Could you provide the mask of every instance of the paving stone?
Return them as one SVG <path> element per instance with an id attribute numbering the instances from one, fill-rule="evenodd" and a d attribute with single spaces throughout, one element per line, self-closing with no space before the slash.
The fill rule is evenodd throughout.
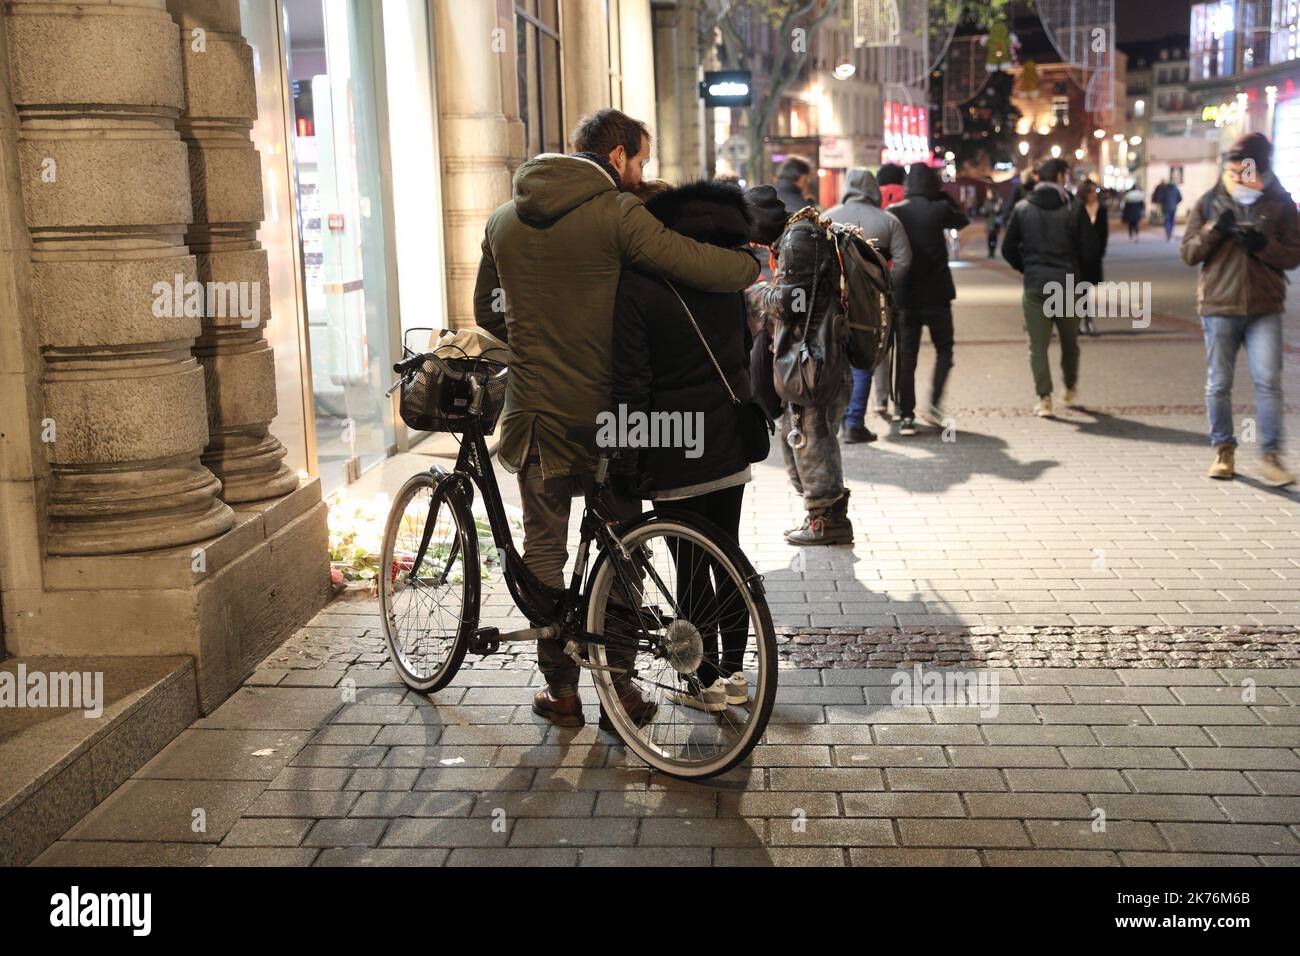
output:
<path id="1" fill-rule="evenodd" d="M 265 783 L 245 781 L 182 781 L 133 779 L 127 781 L 64 835 L 67 840 L 179 843 L 219 843 L 262 791 Z M 202 829 L 194 828 L 201 819 Z"/>
<path id="2" fill-rule="evenodd" d="M 1005 773 L 1011 790 L 1019 791 L 1068 792 L 1082 793 L 1089 792 L 1129 792 L 1129 787 L 1117 771 L 1110 769 L 1008 769 Z"/>
<path id="3" fill-rule="evenodd" d="M 883 819 L 840 819 L 811 817 L 804 819 L 770 819 L 767 824 L 771 843 L 775 846 L 826 846 L 841 847 L 864 846 L 892 846 L 897 844 L 891 822 Z"/>
<path id="4" fill-rule="evenodd" d="M 214 848 L 209 845 L 153 842 L 81 841 L 60 840 L 49 847 L 29 865 L 40 867 L 145 867 L 200 866 Z"/>
<path id="5" fill-rule="evenodd" d="M 930 849 L 913 847 L 899 848 L 855 848 L 849 849 L 851 865 L 855 867 L 974 867 L 982 866 L 977 850 L 952 848 Z"/>
<path id="6" fill-rule="evenodd" d="M 1118 746 L 1094 747 L 1060 747 L 1062 756 L 1071 767 L 1090 768 L 1159 768 L 1182 769 L 1186 766 L 1173 749 L 1157 747 L 1129 746 Z"/>
<path id="7" fill-rule="evenodd" d="M 958 767 L 1064 767 L 1065 763 L 1056 748 L 1041 746 L 1003 746 L 986 745 L 982 746 L 954 746 L 945 748 L 953 766 Z"/>
<path id="8" fill-rule="evenodd" d="M 1197 794 L 1154 794 L 1097 793 L 1088 795 L 1092 805 L 1101 808 L 1109 819 L 1167 821 L 1223 821 L 1224 815 L 1209 796 Z"/>
<path id="9" fill-rule="evenodd" d="M 885 789 L 880 769 L 870 768 L 771 768 L 770 773 L 770 789 L 777 791 L 787 790 L 802 791 L 856 791 Z"/>
<path id="10" fill-rule="evenodd" d="M 845 817 L 965 817 L 965 811 L 958 795 L 954 793 L 892 792 L 873 793 L 846 793 L 842 795 Z"/>
<path id="11" fill-rule="evenodd" d="M 1036 709 L 1045 724 L 1077 724 L 1100 725 L 1110 724 L 1127 725 L 1149 724 L 1153 722 L 1146 715 L 1143 708 L 1132 705 L 1079 704 L 1075 705 L 1037 705 Z M 1180 723 L 1193 721 L 1155 721 Z"/>
<path id="12" fill-rule="evenodd" d="M 348 790 L 384 790 L 409 791 L 413 789 L 418 781 L 421 771 L 415 768 L 379 767 L 381 768 L 364 768 L 353 771 L 344 788 Z"/>
<path id="13" fill-rule="evenodd" d="M 1202 728 L 1191 726 L 1098 726 L 1091 729 L 1100 744 L 1104 747 L 1159 747 L 1202 746 L 1211 742 Z"/>
<path id="14" fill-rule="evenodd" d="M 375 846 L 389 824 L 387 819 L 335 818 L 319 820 L 303 840 L 304 845 L 322 847 Z"/>
<path id="15" fill-rule="evenodd" d="M 1051 849 L 1019 850 L 991 849 L 983 853 L 986 865 L 996 867 L 1041 867 L 1120 866 L 1119 857 L 1113 852 L 1102 850 L 1073 850 Z"/>
<path id="16" fill-rule="evenodd" d="M 1097 741 L 1093 730 L 1087 726 L 1073 725 L 999 725 L 989 724 L 979 728 L 990 745 L 1063 746 L 1095 746 Z"/>
<path id="17" fill-rule="evenodd" d="M 1260 797 L 1240 796 L 1222 796 L 1215 799 L 1231 821 L 1242 823 L 1273 823 L 1289 825 L 1300 825 L 1300 796 L 1264 796 Z"/>
<path id="18" fill-rule="evenodd" d="M 336 724 L 324 727 L 313 735 L 309 742 L 313 744 L 324 745 L 364 745 L 372 743 L 382 728 L 376 724 L 348 724 L 340 725 Z"/>
<path id="19" fill-rule="evenodd" d="M 843 850 L 829 847 L 735 847 L 719 846 L 714 851 L 714 867 L 761 867 L 784 866 L 807 867 L 845 867 Z"/>
<path id="20" fill-rule="evenodd" d="M 218 846 L 208 855 L 203 865 L 210 867 L 235 867 L 239 868 L 254 867 L 303 867 L 310 866 L 320 851 L 316 848 L 243 848 Z"/>
<path id="21" fill-rule="evenodd" d="M 471 815 L 475 817 L 491 817 L 503 814 L 508 819 L 519 817 L 591 817 L 596 801 L 596 793 L 591 791 L 565 792 L 560 791 L 523 793 L 511 791 L 479 793 L 476 797 Z"/>
<path id="22" fill-rule="evenodd" d="M 1285 827 L 1261 824 L 1191 823 L 1171 823 L 1158 823 L 1159 829 L 1174 850 L 1179 851 L 1263 854 L 1300 854 L 1300 840 Z"/>
<path id="23" fill-rule="evenodd" d="M 269 790 L 342 790 L 354 772 L 348 768 L 285 767 L 268 785 Z"/>
<path id="24" fill-rule="evenodd" d="M 1030 846 L 1024 824 L 1018 821 L 989 819 L 970 820 L 944 819 L 899 819 L 897 823 L 901 843 L 906 846 L 944 846 L 980 848 Z"/>
<path id="25" fill-rule="evenodd" d="M 375 817 L 384 818 L 407 817 L 469 817 L 476 799 L 473 793 L 450 791 L 405 792 L 386 790 L 361 793 L 347 815 L 351 817 Z"/>
<path id="26" fill-rule="evenodd" d="M 745 792 L 721 792 L 717 794 L 716 814 L 720 817 L 764 817 L 793 816 L 797 811 L 807 817 L 820 816 L 839 817 L 839 800 L 834 792 L 805 792 L 789 791 L 771 792 L 749 791 Z M 861 796 L 861 794 L 846 794 L 846 804 L 849 797 Z M 849 816 L 860 815 L 849 812 Z"/>
<path id="27" fill-rule="evenodd" d="M 1141 793 L 1228 794 L 1255 794 L 1255 790 L 1241 772 L 1216 770 L 1141 770 L 1124 770 L 1125 777 L 1132 782 L 1134 790 Z"/>
<path id="28" fill-rule="evenodd" d="M 1096 829 L 1102 821 L 1028 820 L 1025 824 L 1035 847 L 1048 849 L 1125 850 L 1160 850 L 1165 848 L 1165 842 L 1151 823 L 1111 819 L 1104 820 L 1104 830 Z"/>
<path id="29" fill-rule="evenodd" d="M 341 817 L 346 815 L 358 796 L 355 792 L 308 791 L 288 790 L 268 791 L 260 795 L 246 810 L 246 815 L 253 817 Z"/>
<path id="30" fill-rule="evenodd" d="M 356 746 L 309 745 L 302 748 L 293 759 L 293 765 L 303 767 L 377 767 L 387 753 L 387 748 L 372 745 Z"/>
<path id="31" fill-rule="evenodd" d="M 936 746 L 868 746 L 836 746 L 832 748 L 835 766 L 844 767 L 947 767 L 943 749 Z"/>
<path id="32" fill-rule="evenodd" d="M 304 836 L 316 821 L 311 819 L 291 818 L 246 818 L 238 821 L 226 835 L 222 842 L 221 846 L 254 847 L 295 847 L 302 843 Z"/>
<path id="33" fill-rule="evenodd" d="M 504 821 L 505 826 L 495 825 L 496 821 L 490 818 L 441 818 L 400 818 L 392 820 L 382 838 L 380 845 L 386 847 L 442 847 L 449 848 L 505 846 L 508 842 L 510 821 Z"/>
<path id="34" fill-rule="evenodd" d="M 237 691 L 211 714 L 199 720 L 192 726 L 196 729 L 263 729 L 314 730 L 326 723 L 331 715 L 343 705 L 339 692 L 331 689 L 266 687 L 246 687 Z"/>
<path id="35" fill-rule="evenodd" d="M 1267 726 L 1208 726 L 1201 728 L 1213 744 L 1225 747 L 1250 747 L 1255 746 L 1285 748 L 1296 746 L 1297 735 L 1295 730 L 1289 727 Z M 1204 745 L 1203 741 L 1184 744 L 1188 746 Z"/>
<path id="36" fill-rule="evenodd" d="M 510 839 L 510 846 L 631 846 L 635 842 L 638 823 L 637 819 L 599 818 L 538 818 L 530 817 L 518 820 L 515 824 Z"/>
<path id="37" fill-rule="evenodd" d="M 1300 770 L 1300 759 L 1294 752 L 1278 748 L 1252 747 L 1180 747 L 1177 751 L 1190 767 L 1194 769 L 1284 770 Z"/>
<path id="38" fill-rule="evenodd" d="M 712 817 L 717 815 L 717 802 L 720 796 L 728 796 L 705 790 L 696 791 L 658 790 L 637 791 L 631 790 L 601 791 L 595 799 L 595 815 L 602 817 L 640 817 L 644 816 L 691 817 Z"/>
<path id="39" fill-rule="evenodd" d="M 530 768 L 482 768 L 436 767 L 422 771 L 417 780 L 414 790 L 470 790 L 475 791 L 498 790 L 528 790 L 533 781 L 534 771 Z"/>
<path id="40" fill-rule="evenodd" d="M 1000 772 L 994 769 L 969 769 L 888 768 L 886 772 L 890 791 L 923 791 L 946 792 L 975 791 L 1003 791 L 1008 788 Z"/>
<path id="41" fill-rule="evenodd" d="M 1174 706 L 1147 706 L 1142 709 L 1151 717 L 1151 722 L 1159 725 L 1182 724 L 1207 725 L 1256 725 L 1262 722 L 1259 716 L 1249 707 L 1240 705 L 1228 706 L 1178 705 Z"/>
<path id="42" fill-rule="evenodd" d="M 1070 793 L 968 793 L 964 796 L 971 818 L 1002 818 L 1027 820 L 1035 818 L 1090 819 L 1091 807 L 1082 795 Z"/>
<path id="43" fill-rule="evenodd" d="M 872 730 L 876 744 L 893 746 L 904 745 L 944 745 L 977 744 L 982 743 L 979 727 L 959 724 L 947 725 L 930 725 L 914 724 L 890 725 L 875 725 Z"/>
<path id="44" fill-rule="evenodd" d="M 451 851 L 444 849 L 372 847 L 331 847 L 321 851 L 312 865 L 319 867 L 442 867 Z"/>
<path id="45" fill-rule="evenodd" d="M 309 734 L 301 731 L 260 731 L 205 729 L 185 730 L 135 774 L 139 778 L 183 780 L 273 780 L 307 741 Z"/>
<path id="46" fill-rule="evenodd" d="M 1300 773 L 1289 771 L 1252 770 L 1245 772 L 1246 776 L 1259 792 L 1265 795 L 1275 796 L 1288 795 L 1300 795 Z"/>
<path id="47" fill-rule="evenodd" d="M 572 867 L 578 865 L 579 850 L 575 848 L 518 848 L 456 847 L 447 858 L 446 866 L 485 866 L 519 868 L 550 867 Z"/>
<path id="48" fill-rule="evenodd" d="M 708 867 L 712 865 L 713 850 L 708 847 L 586 847 L 580 850 L 579 865 L 605 867 L 656 867 L 665 868 Z"/>
<path id="49" fill-rule="evenodd" d="M 640 831 L 636 841 L 640 846 L 681 846 L 744 847 L 765 845 L 765 821 L 755 819 L 678 819 L 648 818 L 640 821 Z"/>
<path id="50" fill-rule="evenodd" d="M 1178 853 L 1170 852 L 1122 851 L 1119 855 L 1123 865 L 1135 867 L 1175 867 L 1186 868 L 1209 867 L 1252 867 L 1261 865 L 1255 857 L 1245 854 Z"/>

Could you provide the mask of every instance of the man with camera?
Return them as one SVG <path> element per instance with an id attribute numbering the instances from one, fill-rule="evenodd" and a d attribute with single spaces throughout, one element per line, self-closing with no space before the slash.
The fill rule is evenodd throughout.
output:
<path id="1" fill-rule="evenodd" d="M 1272 145 L 1262 133 L 1250 133 L 1234 141 L 1227 152 L 1221 180 L 1195 204 L 1189 216 L 1180 252 L 1185 264 L 1201 267 L 1198 283 L 1198 311 L 1202 318 L 1207 352 L 1207 407 L 1212 443 L 1217 453 L 1208 473 L 1211 478 L 1228 479 L 1235 477 L 1235 439 L 1231 396 L 1238 350 L 1244 345 L 1255 388 L 1255 409 L 1262 455 L 1259 478 L 1275 488 L 1293 483 L 1295 477 L 1282 462 L 1282 315 L 1286 297 L 1287 271 L 1300 265 L 1300 226 L 1294 201 L 1272 173 Z"/>

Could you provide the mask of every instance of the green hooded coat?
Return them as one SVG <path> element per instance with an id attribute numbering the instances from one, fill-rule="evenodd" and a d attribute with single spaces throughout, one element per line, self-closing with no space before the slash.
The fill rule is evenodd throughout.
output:
<path id="1" fill-rule="evenodd" d="M 596 428 L 596 416 L 610 406 L 612 314 L 622 268 L 635 267 L 709 293 L 742 291 L 756 279 L 760 268 L 751 255 L 693 241 L 664 227 L 632 193 L 622 192 L 602 166 L 584 157 L 544 153 L 521 165 L 513 178 L 513 199 L 496 209 L 488 219 L 474 298 L 476 322 L 509 345 L 512 359 L 498 455 L 508 471 L 519 471 L 535 438 L 545 478 L 587 473 L 594 467 L 587 450 L 565 438 L 570 427 Z"/>

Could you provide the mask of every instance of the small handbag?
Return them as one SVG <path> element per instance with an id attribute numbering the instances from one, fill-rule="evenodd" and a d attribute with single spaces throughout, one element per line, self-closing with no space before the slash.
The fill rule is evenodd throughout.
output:
<path id="1" fill-rule="evenodd" d="M 743 452 L 750 463 L 758 463 L 766 460 L 770 451 L 770 439 L 775 431 L 775 423 L 764 408 L 754 400 L 740 401 L 735 394 L 691 311 L 671 282 L 664 281 L 686 313 L 729 395 L 738 415 L 740 434 Z"/>

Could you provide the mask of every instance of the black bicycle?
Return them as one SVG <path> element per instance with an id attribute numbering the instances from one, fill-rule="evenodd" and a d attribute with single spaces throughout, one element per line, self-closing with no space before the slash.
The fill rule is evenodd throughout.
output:
<path id="1" fill-rule="evenodd" d="M 617 735 L 645 762 L 671 776 L 699 779 L 723 773 L 747 757 L 767 726 L 777 688 L 776 641 L 761 579 L 734 540 L 711 523 L 648 512 L 627 523 L 613 519 L 602 504 L 612 453 L 594 447 L 594 432 L 570 431 L 569 438 L 584 442 L 596 456 L 595 491 L 586 500 L 576 561 L 567 589 L 548 587 L 529 572 L 516 548 L 485 443 L 503 407 L 508 368 L 483 356 L 451 356 L 442 350 L 411 355 L 396 365 L 403 420 L 414 429 L 460 433 L 461 448 L 453 471 L 437 466 L 411 477 L 398 492 L 387 521 L 381 557 L 380 600 L 385 637 L 398 674 L 410 688 L 431 694 L 451 682 L 466 654 L 491 655 L 504 642 L 554 640 L 591 675 L 601 704 Z M 532 627 L 508 633 L 480 625 L 483 577 L 502 581 Z M 735 671 L 725 700 L 719 699 L 710 677 Z M 632 689 L 655 707 L 643 707 Z M 482 501 L 476 518 L 475 489 Z"/>

